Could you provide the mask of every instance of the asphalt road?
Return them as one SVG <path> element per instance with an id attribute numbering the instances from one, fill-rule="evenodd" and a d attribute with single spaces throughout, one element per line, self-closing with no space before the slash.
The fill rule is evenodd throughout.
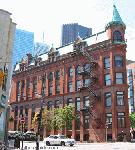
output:
<path id="1" fill-rule="evenodd" d="M 120 142 L 114 143 L 84 143 L 86 144 L 82 143 L 78 143 L 74 146 L 73 147 L 67 146 L 47 146 L 42 142 L 40 142 L 40 150 L 52 150 L 50 149 L 55 150 L 135 150 L 135 143 L 130 143 L 126 142 L 126 143 L 121 142 L 120 144 Z M 36 147 L 35 141 L 34 143 L 26 142 L 24 144 L 24 150 L 35 150 L 35 145 Z"/>

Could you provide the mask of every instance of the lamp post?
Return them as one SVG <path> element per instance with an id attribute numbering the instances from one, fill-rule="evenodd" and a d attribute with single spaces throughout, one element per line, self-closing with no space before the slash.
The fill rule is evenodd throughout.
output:
<path id="1" fill-rule="evenodd" d="M 40 136 L 41 127 L 42 123 L 41 125 L 42 120 L 42 116 L 43 108 L 44 100 L 41 100 L 40 112 L 39 113 L 37 118 L 38 122 L 38 130 L 36 136 L 36 150 L 39 150 L 39 146 Z"/>
<path id="2" fill-rule="evenodd" d="M 105 127 L 105 138 L 106 140 L 105 141 L 107 142 L 107 132 L 108 126 L 108 122 L 106 122 Z"/>
<path id="3" fill-rule="evenodd" d="M 23 150 L 23 133 L 24 127 L 25 119 L 23 115 L 23 113 L 21 119 L 21 124 L 22 136 L 22 150 Z"/>

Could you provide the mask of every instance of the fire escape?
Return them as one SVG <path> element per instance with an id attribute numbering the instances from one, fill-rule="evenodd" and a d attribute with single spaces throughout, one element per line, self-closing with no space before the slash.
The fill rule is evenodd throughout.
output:
<path id="1" fill-rule="evenodd" d="M 82 70 L 80 74 L 84 80 L 85 76 L 86 77 L 90 79 L 90 82 L 87 86 L 83 84 L 81 88 L 80 89 L 80 93 L 82 93 L 85 89 L 85 91 L 88 90 L 89 92 L 89 107 L 84 107 L 80 110 L 85 113 L 89 113 L 90 120 L 89 127 L 89 135 L 93 134 L 95 139 L 95 141 L 100 142 L 102 142 L 101 141 L 97 133 L 96 134 L 96 129 L 102 128 L 101 127 L 102 123 L 100 113 L 96 110 L 96 106 L 97 104 L 100 100 L 100 93 L 98 87 L 98 79 L 96 71 L 97 67 L 97 64 L 93 57 L 87 50 L 87 43 L 78 38 L 78 42 L 74 43 L 74 49 L 79 55 L 83 55 L 88 61 L 90 66 L 90 70 L 89 71 L 85 71 L 84 68 Z"/>

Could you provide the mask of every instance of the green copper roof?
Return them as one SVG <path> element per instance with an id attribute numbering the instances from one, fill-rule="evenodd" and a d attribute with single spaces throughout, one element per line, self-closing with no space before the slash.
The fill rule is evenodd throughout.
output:
<path id="1" fill-rule="evenodd" d="M 115 22 L 119 22 L 123 23 L 123 22 L 116 7 L 117 6 L 113 5 L 113 14 L 112 21 Z"/>
<path id="2" fill-rule="evenodd" d="M 106 30 L 109 26 L 114 25 L 124 25 L 122 26 L 126 27 L 120 16 L 120 15 L 115 5 L 113 5 L 113 15 L 111 23 L 110 21 L 106 26 Z"/>

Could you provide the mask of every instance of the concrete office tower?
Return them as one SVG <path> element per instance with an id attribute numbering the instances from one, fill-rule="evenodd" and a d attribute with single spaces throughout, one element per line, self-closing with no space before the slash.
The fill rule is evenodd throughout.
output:
<path id="1" fill-rule="evenodd" d="M 34 33 L 32 32 L 27 31 L 19 29 L 16 29 L 15 33 L 14 44 L 13 51 L 13 55 L 12 64 L 15 65 L 17 61 L 18 62 L 22 60 L 21 59 L 25 57 L 27 53 L 29 53 L 33 54 L 34 42 Z"/>
<path id="2" fill-rule="evenodd" d="M 0 43 L 0 141 L 2 141 L 3 143 L 4 137 L 4 136 L 6 128 L 6 115 L 7 105 L 9 98 L 9 93 L 11 77 L 11 66 L 13 43 L 14 34 L 16 26 L 16 24 L 12 22 L 11 15 L 12 14 L 4 10 L 0 9 Z M 2 78 L 1 76 L 4 72 L 4 76 Z"/>
<path id="3" fill-rule="evenodd" d="M 92 35 L 92 28 L 85 27 L 78 24 L 79 23 L 74 23 L 72 24 L 64 24 L 62 27 L 62 37 L 61 46 L 63 46 L 70 43 L 75 41 L 78 35 L 78 33 L 81 38 L 90 37 L 88 36 Z"/>

